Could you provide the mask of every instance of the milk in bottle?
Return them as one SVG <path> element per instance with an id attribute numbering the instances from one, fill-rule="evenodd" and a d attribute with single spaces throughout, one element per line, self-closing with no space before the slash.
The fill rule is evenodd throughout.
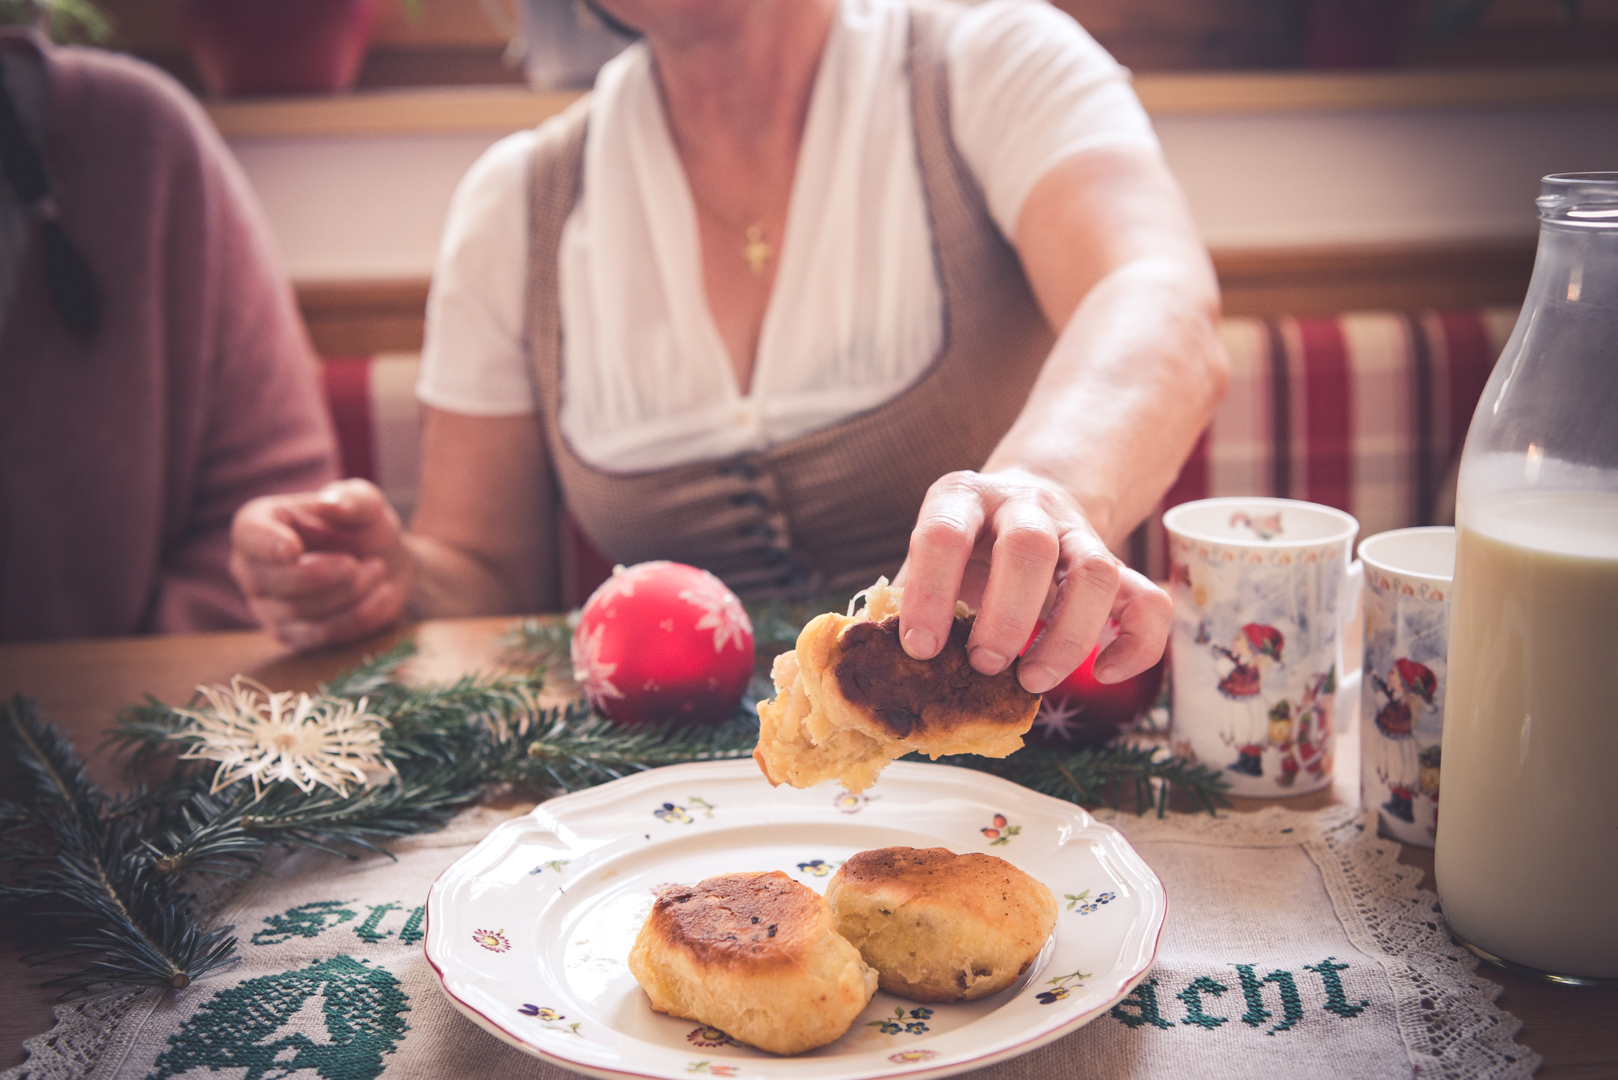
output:
<path id="1" fill-rule="evenodd" d="M 1457 545 L 1447 664 L 1448 683 L 1442 745 L 1442 800 L 1436 829 L 1435 876 L 1445 918 L 1459 939 L 1490 961 L 1560 981 L 1618 984 L 1618 629 L 1618 172 L 1548 176 L 1542 184 L 1540 242 L 1527 301 L 1474 414 L 1461 464 L 1457 497 Z"/>

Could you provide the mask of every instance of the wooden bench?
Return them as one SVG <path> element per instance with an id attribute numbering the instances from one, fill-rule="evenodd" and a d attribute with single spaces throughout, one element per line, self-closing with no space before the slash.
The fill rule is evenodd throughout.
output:
<path id="1" fill-rule="evenodd" d="M 1160 523 L 1161 509 L 1197 498 L 1224 495 L 1277 495 L 1336 505 L 1359 518 L 1362 537 L 1391 528 L 1443 522 L 1452 511 L 1452 473 L 1481 391 L 1516 318 L 1514 307 L 1414 312 L 1355 312 L 1332 317 L 1231 317 L 1220 328 L 1234 367 L 1229 394 L 1159 509 L 1130 539 L 1125 557 L 1159 581 L 1167 576 L 1166 549 Z M 413 390 L 420 359 L 415 352 L 329 357 L 323 365 L 325 390 L 339 434 L 345 473 L 378 482 L 407 521 L 416 504 L 419 484 L 418 410 Z M 564 602 L 576 607 L 610 571 L 610 564 L 572 523 L 565 541 Z"/>

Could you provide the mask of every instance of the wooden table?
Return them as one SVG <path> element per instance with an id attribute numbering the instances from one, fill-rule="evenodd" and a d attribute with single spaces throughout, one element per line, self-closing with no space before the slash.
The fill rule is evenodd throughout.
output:
<path id="1" fill-rule="evenodd" d="M 411 681 L 435 681 L 499 666 L 510 618 L 434 620 L 377 637 L 352 647 L 313 655 L 290 654 L 264 634 L 253 632 L 0 646 L 0 694 L 25 693 L 37 700 L 49 719 L 71 734 L 88 759 L 93 780 L 115 790 L 128 784 L 120 763 L 98 747 L 99 736 L 119 707 L 150 693 L 167 702 L 183 701 L 199 683 L 224 683 L 238 673 L 248 674 L 274 689 L 312 689 L 317 682 L 413 633 L 419 649 L 405 671 Z M 1503 988 L 1498 1005 L 1524 1021 L 1519 1040 L 1543 1055 L 1542 1080 L 1610 1080 L 1618 1075 L 1618 990 L 1588 990 L 1527 980 L 1484 966 L 1479 971 Z M 0 1069 L 23 1063 L 22 1040 L 50 1028 L 55 995 L 38 987 L 40 976 L 19 964 L 8 933 L 0 944 Z M 1358 805 L 1358 740 L 1351 736 L 1340 743 L 1333 789 L 1282 801 L 1294 809 L 1311 810 L 1341 803 Z M 1433 862 L 1431 850 L 1406 846 L 1400 859 L 1423 869 L 1430 889 Z M 1269 804 L 1271 800 L 1237 799 L 1235 810 L 1250 811 Z"/>

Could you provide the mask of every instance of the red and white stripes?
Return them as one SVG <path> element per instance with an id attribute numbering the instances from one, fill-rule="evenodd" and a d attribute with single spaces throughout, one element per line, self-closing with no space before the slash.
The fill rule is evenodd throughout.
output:
<path id="1" fill-rule="evenodd" d="M 1160 511 L 1181 502 L 1221 495 L 1275 495 L 1323 503 L 1354 513 L 1366 535 L 1392 528 L 1433 523 L 1446 517 L 1453 494 L 1453 473 L 1477 399 L 1515 321 L 1515 309 L 1365 313 L 1317 318 L 1226 318 L 1220 332 L 1233 364 L 1229 393 L 1159 508 L 1130 538 L 1122 556 L 1158 581 L 1167 575 L 1167 556 Z M 327 359 L 323 366 L 326 395 L 336 424 L 345 474 L 374 480 L 408 521 L 417 499 L 419 480 L 419 409 L 413 392 L 420 359 L 413 353 Z M 577 605 L 610 570 L 610 565 L 570 521 L 563 540 L 565 603 Z"/>

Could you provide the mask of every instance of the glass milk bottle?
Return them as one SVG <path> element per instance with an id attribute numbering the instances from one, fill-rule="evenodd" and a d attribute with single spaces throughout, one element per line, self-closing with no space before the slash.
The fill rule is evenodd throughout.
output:
<path id="1" fill-rule="evenodd" d="M 1507 968 L 1570 982 L 1618 983 L 1618 373 L 1618 173 L 1549 175 L 1538 200 L 1541 231 L 1529 295 L 1471 422 L 1459 473 L 1456 562 L 1448 660 L 1449 688 L 1442 741 L 1442 803 L 1436 839 L 1435 873 L 1444 915 L 1454 933 L 1476 953 Z"/>

